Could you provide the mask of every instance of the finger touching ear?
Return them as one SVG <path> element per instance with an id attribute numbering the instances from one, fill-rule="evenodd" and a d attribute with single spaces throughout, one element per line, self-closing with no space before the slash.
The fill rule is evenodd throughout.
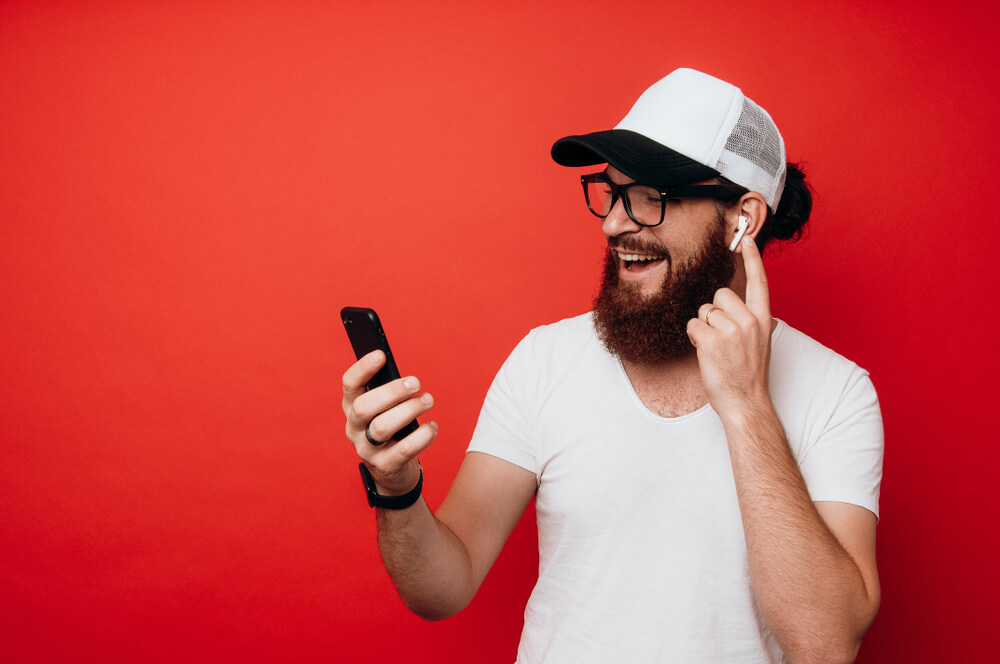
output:
<path id="1" fill-rule="evenodd" d="M 747 306 L 755 315 L 759 316 L 759 320 L 765 320 L 770 324 L 771 313 L 770 308 L 768 283 L 762 259 L 755 242 L 746 236 L 741 242 L 742 254 L 747 279 L 745 301 Z"/>

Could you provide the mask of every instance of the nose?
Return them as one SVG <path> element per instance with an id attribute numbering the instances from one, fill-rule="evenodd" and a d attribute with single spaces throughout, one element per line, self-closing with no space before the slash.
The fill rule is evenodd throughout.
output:
<path id="1" fill-rule="evenodd" d="M 642 227 L 629 217 L 624 207 L 623 199 L 619 198 L 612 207 L 608 214 L 602 221 L 602 230 L 607 237 L 615 237 L 627 233 L 640 231 Z"/>

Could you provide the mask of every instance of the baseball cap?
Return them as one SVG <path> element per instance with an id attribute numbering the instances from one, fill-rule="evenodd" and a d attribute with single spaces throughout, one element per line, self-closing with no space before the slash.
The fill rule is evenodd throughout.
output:
<path id="1" fill-rule="evenodd" d="M 679 68 L 645 90 L 625 117 L 614 129 L 564 137 L 554 143 L 551 152 L 554 161 L 565 166 L 581 166 L 608 163 L 640 183 L 665 187 L 686 184 L 720 175 L 741 186 L 761 194 L 772 211 L 776 209 L 784 187 L 786 158 L 783 140 L 770 115 L 733 85 L 693 69 Z"/>

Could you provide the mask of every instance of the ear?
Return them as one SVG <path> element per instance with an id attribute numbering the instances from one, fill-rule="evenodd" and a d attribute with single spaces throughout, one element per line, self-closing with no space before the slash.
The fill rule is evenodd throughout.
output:
<path id="1" fill-rule="evenodd" d="M 746 218 L 746 230 L 744 235 L 752 238 L 756 238 L 767 218 L 768 210 L 766 202 L 761 194 L 751 191 L 742 196 L 737 207 L 732 211 L 736 212 L 731 221 L 730 241 L 736 237 L 739 225 L 739 217 Z M 741 248 L 737 246 L 734 251 L 739 252 Z"/>

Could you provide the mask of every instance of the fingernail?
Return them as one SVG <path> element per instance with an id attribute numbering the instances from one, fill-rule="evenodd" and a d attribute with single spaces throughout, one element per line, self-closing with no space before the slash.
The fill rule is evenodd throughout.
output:
<path id="1" fill-rule="evenodd" d="M 376 352 L 369 357 L 369 363 L 372 365 L 378 365 L 381 360 L 381 352 Z"/>
<path id="2" fill-rule="evenodd" d="M 404 380 L 404 386 L 411 390 L 416 390 L 419 386 L 419 382 L 413 377 L 409 377 Z"/>
<path id="3" fill-rule="evenodd" d="M 433 403 L 433 399 L 431 395 L 427 393 L 425 393 L 420 396 L 420 401 L 425 405 L 430 405 Z"/>
<path id="4" fill-rule="evenodd" d="M 748 246 L 753 242 L 752 238 L 748 236 L 744 236 L 743 241 L 742 239 L 743 244 Z"/>
<path id="5" fill-rule="evenodd" d="M 436 433 L 439 429 L 438 424 L 434 421 L 429 422 L 429 424 Z"/>

